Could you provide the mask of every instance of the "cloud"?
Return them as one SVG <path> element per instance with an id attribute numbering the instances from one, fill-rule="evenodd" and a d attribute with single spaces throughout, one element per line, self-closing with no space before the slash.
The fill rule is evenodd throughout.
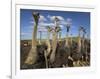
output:
<path id="1" fill-rule="evenodd" d="M 42 22 L 38 24 L 40 25 L 38 26 L 45 26 L 43 27 L 50 26 L 54 26 L 54 23 L 50 23 Z"/>
<path id="2" fill-rule="evenodd" d="M 31 21 L 28 23 L 33 24 L 34 24 L 34 21 Z"/>
<path id="3" fill-rule="evenodd" d="M 22 32 L 21 35 L 22 36 L 26 35 L 30 35 L 30 33 Z"/>
<path id="4" fill-rule="evenodd" d="M 38 31 L 47 31 L 46 27 L 49 26 L 53 28 L 55 25 L 56 24 L 52 23 L 40 22 L 38 25 Z M 63 29 L 65 25 L 61 23 L 59 26 L 59 28 L 60 26 L 62 30 Z M 32 25 L 30 26 L 31 30 L 34 26 Z"/>
<path id="5" fill-rule="evenodd" d="M 40 15 L 39 21 L 41 22 L 46 21 L 48 20 L 42 15 Z"/>
<path id="6" fill-rule="evenodd" d="M 48 15 L 47 17 L 52 21 L 54 21 L 55 17 L 57 17 L 60 21 L 64 21 L 64 18 L 61 16 L 52 16 Z"/>
<path id="7" fill-rule="evenodd" d="M 39 22 L 43 22 L 48 20 L 42 15 L 40 15 Z M 29 23 L 34 24 L 33 17 Z"/>
<path id="8" fill-rule="evenodd" d="M 64 21 L 64 18 L 61 16 L 57 16 L 59 20 Z"/>
<path id="9" fill-rule="evenodd" d="M 38 25 L 38 31 L 47 31 L 46 27 L 48 26 L 53 27 L 55 26 L 54 22 L 51 21 L 54 21 L 55 17 L 55 16 L 53 16 L 47 15 L 49 16 L 45 17 L 42 15 L 40 15 L 40 17 Z M 56 16 L 57 17 L 58 17 L 60 21 L 59 25 L 61 28 L 62 30 L 68 23 L 71 24 L 72 23 L 72 19 L 70 18 L 65 19 L 61 16 Z M 29 27 L 33 28 L 34 22 L 32 21 L 29 22 L 32 23 L 32 26 Z M 48 17 L 48 21 L 47 19 Z M 46 22 L 45 23 L 45 21 L 46 21 Z"/>
<path id="10" fill-rule="evenodd" d="M 60 23 L 61 25 L 66 25 L 69 24 L 72 25 L 72 19 L 71 18 L 64 19 L 64 17 L 61 16 L 51 16 L 51 15 L 48 15 L 47 18 L 42 15 L 41 14 L 39 19 L 39 26 L 54 26 L 54 24 L 52 22 L 54 21 L 55 17 L 57 17 L 60 20 Z M 34 21 L 30 21 L 31 24 L 34 24 Z M 45 21 L 49 21 L 49 23 L 47 23 Z M 48 18 L 49 20 L 46 19 Z M 51 20 L 49 21 L 49 20 Z M 50 22 L 51 21 L 51 23 Z"/>
<path id="11" fill-rule="evenodd" d="M 71 18 L 67 18 L 67 21 L 70 22 L 73 20 Z"/>
<path id="12" fill-rule="evenodd" d="M 67 19 L 60 22 L 60 24 L 66 26 L 67 24 L 72 25 L 72 19 L 71 18 L 67 18 Z"/>
<path id="13" fill-rule="evenodd" d="M 47 32 L 47 29 L 44 27 L 38 27 L 38 33 L 39 31 L 46 32 Z"/>
<path id="14" fill-rule="evenodd" d="M 71 18 L 67 18 L 66 23 L 70 25 L 72 25 L 72 19 Z"/>
<path id="15" fill-rule="evenodd" d="M 61 28 L 64 28 L 64 25 L 60 25 Z"/>
<path id="16" fill-rule="evenodd" d="M 51 22 L 54 21 L 55 17 L 57 17 L 60 21 L 60 23 L 59 23 L 61 27 L 62 28 L 68 24 L 72 25 L 72 19 L 70 18 L 64 19 L 64 17 L 60 16 L 54 16 L 48 15 L 47 18 L 49 18 Z"/>

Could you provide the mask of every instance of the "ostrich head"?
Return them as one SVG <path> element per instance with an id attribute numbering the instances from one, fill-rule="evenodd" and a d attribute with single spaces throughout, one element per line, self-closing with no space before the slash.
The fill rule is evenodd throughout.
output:
<path id="1" fill-rule="evenodd" d="M 85 33 L 86 35 L 86 29 L 82 26 L 80 26 L 79 29 L 79 36 L 81 32 L 83 35 L 83 37 Z"/>
<path id="2" fill-rule="evenodd" d="M 67 25 L 66 23 L 67 32 L 69 32 L 69 30 L 72 24 L 72 19 L 68 18 L 67 19 Z"/>
<path id="3" fill-rule="evenodd" d="M 59 19 L 56 15 L 54 18 L 55 25 L 56 27 L 59 26 L 60 19 L 59 21 Z"/>
<path id="4" fill-rule="evenodd" d="M 39 18 L 39 13 L 37 12 L 33 12 L 32 14 L 37 25 Z"/>
<path id="5" fill-rule="evenodd" d="M 51 32 L 52 30 L 53 29 L 49 26 L 48 26 L 45 28 L 49 31 L 47 32 Z"/>

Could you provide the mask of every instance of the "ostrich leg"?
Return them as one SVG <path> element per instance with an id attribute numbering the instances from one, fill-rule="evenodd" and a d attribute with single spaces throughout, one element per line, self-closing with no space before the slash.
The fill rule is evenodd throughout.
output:
<path id="1" fill-rule="evenodd" d="M 48 32 L 48 35 L 46 43 L 48 48 L 47 51 L 47 55 L 46 53 L 47 57 L 50 53 L 51 49 L 50 38 L 50 32 Z"/>
<path id="2" fill-rule="evenodd" d="M 25 62 L 27 64 L 34 64 L 36 62 L 37 58 L 38 54 L 37 56 L 37 43 L 36 45 L 37 39 L 36 41 L 37 33 L 37 29 L 39 16 L 39 13 L 35 12 L 33 12 L 33 16 L 35 24 L 34 23 L 33 34 L 32 43 L 32 47 Z"/>
<path id="3" fill-rule="evenodd" d="M 44 54 L 46 66 L 47 69 L 48 67 L 48 62 L 47 55 L 47 51 L 45 49 Z"/>

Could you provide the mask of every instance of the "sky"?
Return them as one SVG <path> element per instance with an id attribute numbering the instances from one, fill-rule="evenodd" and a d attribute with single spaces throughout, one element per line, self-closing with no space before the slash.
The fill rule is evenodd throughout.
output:
<path id="1" fill-rule="evenodd" d="M 61 37 L 64 38 L 66 37 L 66 26 L 69 20 L 70 22 L 70 30 L 69 34 L 72 34 L 72 36 L 78 36 L 79 31 L 78 30 L 80 26 L 83 26 L 86 30 L 88 37 L 90 37 L 90 13 L 88 12 L 83 12 L 67 11 L 61 11 L 47 10 L 43 10 L 27 9 L 20 9 L 20 34 L 21 40 L 30 39 L 32 39 L 32 33 L 34 25 L 34 18 L 32 16 L 32 12 L 39 12 L 40 16 L 38 26 L 37 38 L 40 38 L 40 32 L 38 31 L 42 31 L 42 35 L 41 39 L 46 39 L 47 37 L 47 31 L 46 27 L 49 26 L 53 28 L 55 26 L 54 21 L 54 17 L 57 16 L 60 21 L 59 22 L 59 26 L 60 26 L 62 30 L 61 31 Z"/>

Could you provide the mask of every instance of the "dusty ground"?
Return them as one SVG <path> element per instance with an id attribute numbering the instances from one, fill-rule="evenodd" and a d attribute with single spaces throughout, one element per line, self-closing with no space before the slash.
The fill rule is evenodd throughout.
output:
<path id="1" fill-rule="evenodd" d="M 63 50 L 63 47 L 61 48 L 62 47 L 58 48 L 59 49 L 55 52 L 57 52 L 56 55 L 55 61 L 54 64 L 50 65 L 49 63 L 49 68 L 54 68 L 69 67 L 81 67 L 90 66 L 90 60 L 86 61 L 85 62 L 83 58 L 83 61 L 82 59 L 78 62 L 74 61 L 73 63 L 71 60 L 68 60 L 68 53 L 64 53 L 67 52 Z M 39 54 L 39 59 L 36 64 L 30 65 L 26 65 L 24 64 L 25 60 L 26 59 L 31 48 L 31 44 L 27 42 L 30 42 L 28 41 L 21 41 L 21 44 L 20 55 L 21 53 L 20 58 L 20 62 L 21 60 L 20 67 L 22 69 L 37 69 L 46 68 L 46 63 L 45 62 L 44 55 L 43 54 Z M 77 55 L 76 54 L 74 55 L 73 53 L 74 58 L 78 59 L 77 58 Z M 69 61 L 69 65 L 68 63 Z"/>

